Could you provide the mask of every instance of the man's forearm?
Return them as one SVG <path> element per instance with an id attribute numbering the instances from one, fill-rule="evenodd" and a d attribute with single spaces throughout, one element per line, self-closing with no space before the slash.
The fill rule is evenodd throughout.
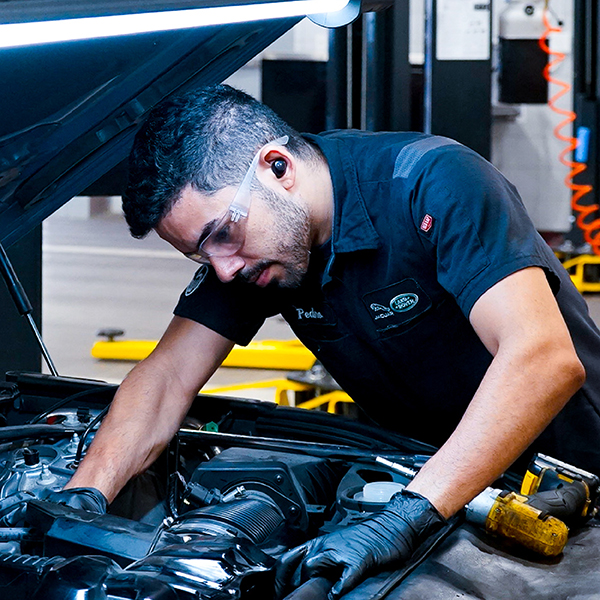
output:
<path id="1" fill-rule="evenodd" d="M 168 390 L 169 383 L 142 363 L 127 376 L 117 393 L 112 406 L 80 466 L 66 487 L 93 487 L 99 489 L 111 502 L 128 480 L 148 468 L 157 458 L 175 433 L 193 398 L 183 397 L 175 390 Z"/>
<path id="2" fill-rule="evenodd" d="M 542 348 L 518 353 L 502 350 L 497 354 L 460 424 L 444 445 L 426 464 L 408 488 L 428 498 L 445 517 L 452 515 L 501 475 L 537 437 L 584 382 L 584 372 L 575 354 L 567 348 L 563 350 L 550 348 L 547 353 Z"/>
<path id="3" fill-rule="evenodd" d="M 94 487 L 101 491 L 110 502 L 130 478 L 150 467 L 177 431 L 197 393 L 215 371 L 232 348 L 233 342 L 199 324 L 183 318 L 174 317 L 153 353 L 133 369 L 120 386 L 110 409 L 77 471 L 66 487 Z"/>
<path id="4" fill-rule="evenodd" d="M 535 439 L 580 385 L 581 380 L 574 376 L 570 387 L 566 386 L 562 392 L 553 393 L 552 401 L 541 404 L 523 399 L 528 395 L 537 401 L 536 390 L 527 385 L 509 401 L 502 397 L 487 389 L 487 384 L 480 389 L 480 395 L 488 395 L 494 406 L 494 411 L 478 405 L 479 399 L 474 399 L 475 405 L 471 406 L 457 429 L 435 456 L 431 458 L 408 488 L 428 498 L 444 516 L 448 517 L 461 508 L 505 471 Z"/>

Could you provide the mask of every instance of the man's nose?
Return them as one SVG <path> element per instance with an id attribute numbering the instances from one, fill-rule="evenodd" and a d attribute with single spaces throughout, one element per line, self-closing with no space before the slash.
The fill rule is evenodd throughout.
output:
<path id="1" fill-rule="evenodd" d="M 235 277 L 245 266 L 245 261 L 239 256 L 234 255 L 227 257 L 210 257 L 210 261 L 219 279 L 224 283 L 232 281 Z"/>

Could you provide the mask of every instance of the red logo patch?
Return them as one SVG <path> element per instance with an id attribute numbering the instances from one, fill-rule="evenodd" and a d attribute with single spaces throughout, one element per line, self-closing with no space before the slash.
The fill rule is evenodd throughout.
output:
<path id="1" fill-rule="evenodd" d="M 420 226 L 420 229 L 425 232 L 428 232 L 431 228 L 433 224 L 433 219 L 431 215 L 427 214 L 424 217 Z"/>

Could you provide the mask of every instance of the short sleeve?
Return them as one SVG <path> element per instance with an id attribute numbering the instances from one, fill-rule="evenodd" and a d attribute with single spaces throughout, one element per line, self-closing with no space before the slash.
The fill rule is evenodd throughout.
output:
<path id="1" fill-rule="evenodd" d="M 429 246 L 435 254 L 438 282 L 456 299 L 464 314 L 468 316 L 474 304 L 483 293 L 510 274 L 527 267 L 538 266 L 544 269 L 554 293 L 558 292 L 559 280 L 556 268 L 556 259 L 551 250 L 536 231 L 516 190 L 496 168 L 466 147 L 456 144 L 427 153 L 428 159 L 420 169 L 416 169 L 411 208 L 413 222 L 424 244 Z"/>
<path id="2" fill-rule="evenodd" d="M 274 303 L 270 291 L 238 280 L 227 283 L 220 282 L 213 269 L 206 265 L 201 265 L 190 283 L 181 295 L 179 301 L 174 310 L 176 316 L 190 319 L 207 327 L 239 345 L 247 345 L 257 333 L 266 318 L 279 312 L 272 307 Z"/>

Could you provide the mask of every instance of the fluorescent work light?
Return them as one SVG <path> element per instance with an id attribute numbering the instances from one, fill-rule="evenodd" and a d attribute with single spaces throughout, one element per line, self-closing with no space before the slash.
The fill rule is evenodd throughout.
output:
<path id="1" fill-rule="evenodd" d="M 138 33 L 166 31 L 212 25 L 236 23 L 337 12 L 343 10 L 351 0 L 294 0 L 286 1 L 198 8 L 166 11 L 78 18 L 42 21 L 0 24 L 0 48 L 6 48 L 67 41 L 127 35 Z"/>

